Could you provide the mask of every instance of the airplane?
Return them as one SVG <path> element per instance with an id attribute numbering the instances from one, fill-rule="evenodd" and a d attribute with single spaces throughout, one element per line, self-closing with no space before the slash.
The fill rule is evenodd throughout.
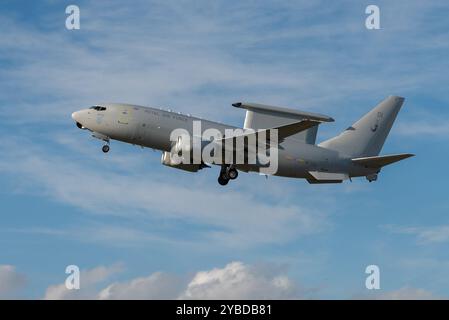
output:
<path id="1" fill-rule="evenodd" d="M 311 184 L 338 183 L 357 177 L 365 177 L 369 182 L 376 181 L 381 170 L 385 166 L 413 156 L 409 153 L 401 154 L 379 155 L 398 113 L 405 99 L 398 96 L 389 96 L 361 118 L 337 136 L 316 144 L 316 140 L 319 124 L 335 121 L 331 117 L 321 114 L 302 111 L 288 108 L 255 103 L 237 102 L 231 106 L 247 110 L 243 128 L 236 127 L 172 111 L 129 104 L 111 103 L 96 105 L 73 113 L 72 117 L 78 128 L 90 131 L 92 136 L 105 142 L 101 150 L 106 154 L 110 149 L 110 141 L 114 140 L 162 151 L 161 164 L 189 172 L 196 172 L 215 164 L 221 167 L 218 179 L 219 185 L 227 185 L 229 181 L 237 178 L 239 172 L 259 172 L 268 166 L 256 156 L 256 162 L 248 162 L 248 153 L 258 153 L 249 143 L 251 137 L 255 138 L 266 137 L 256 143 L 267 148 L 267 155 L 276 150 L 276 170 L 268 175 L 305 179 Z M 209 145 L 218 145 L 227 156 L 220 155 L 221 159 L 227 158 L 232 160 L 213 163 L 202 161 L 198 162 L 177 162 L 173 160 L 179 151 L 186 149 L 192 155 L 192 149 L 204 150 Z M 236 162 L 234 144 L 225 144 L 225 140 L 235 139 L 243 136 L 243 146 L 237 147 L 247 153 L 243 162 Z M 203 130 L 214 129 L 223 136 L 207 139 L 194 133 L 196 122 Z M 171 139 L 171 133 L 179 128 L 188 133 L 192 137 Z M 234 130 L 239 133 L 234 136 L 226 136 L 227 130 Z M 271 139 L 271 133 L 276 133 L 277 137 Z M 193 142 L 192 134 L 199 143 Z"/>

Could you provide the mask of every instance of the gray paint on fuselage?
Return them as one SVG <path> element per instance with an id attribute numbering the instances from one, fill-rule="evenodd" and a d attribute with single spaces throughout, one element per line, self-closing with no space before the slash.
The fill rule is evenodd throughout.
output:
<path id="1" fill-rule="evenodd" d="M 187 130 L 192 136 L 193 128 L 193 121 L 201 121 L 201 131 L 211 128 L 218 129 L 223 135 L 226 129 L 242 129 L 236 127 L 183 114 L 160 109 L 127 104 L 100 104 L 106 108 L 105 112 L 91 109 L 86 109 L 76 112 L 76 117 L 83 126 L 93 131 L 106 135 L 111 139 L 164 151 L 170 151 L 172 144 L 169 138 L 171 133 L 174 129 L 181 128 Z M 352 163 L 351 159 L 342 155 L 337 151 L 301 142 L 287 139 L 280 144 L 278 159 L 278 170 L 276 176 L 303 178 L 310 178 L 309 171 L 337 172 L 348 173 L 350 177 L 363 176 L 379 171 L 374 169 L 365 167 Z M 259 171 L 259 166 L 237 165 L 236 167 L 244 171 Z"/>

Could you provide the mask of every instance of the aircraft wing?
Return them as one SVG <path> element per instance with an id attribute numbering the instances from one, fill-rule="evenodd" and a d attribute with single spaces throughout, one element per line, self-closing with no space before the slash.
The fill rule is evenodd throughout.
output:
<path id="1" fill-rule="evenodd" d="M 285 125 L 280 126 L 267 129 L 252 130 L 248 130 L 248 132 L 230 137 L 226 137 L 216 142 L 220 142 L 226 146 L 226 141 L 233 141 L 233 139 L 243 139 L 244 143 L 244 148 L 247 149 L 247 142 L 252 140 L 256 142 L 260 134 L 265 134 L 267 141 L 267 147 L 269 147 L 271 142 L 270 139 L 271 134 L 271 130 L 277 130 L 278 134 L 278 143 L 283 142 L 285 138 L 303 131 L 316 126 L 321 123 L 320 121 L 308 120 L 304 120 L 302 121 L 296 122 Z M 246 137 L 249 139 L 244 139 Z"/>
<path id="2" fill-rule="evenodd" d="M 399 161 L 413 156 L 415 155 L 411 154 L 393 154 L 395 155 L 376 156 L 368 157 L 356 158 L 352 159 L 352 162 L 368 167 L 373 168 L 379 168 Z"/>

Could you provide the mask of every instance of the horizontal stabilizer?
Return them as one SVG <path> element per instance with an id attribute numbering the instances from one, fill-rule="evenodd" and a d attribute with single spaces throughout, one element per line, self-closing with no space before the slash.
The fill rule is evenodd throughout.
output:
<path id="1" fill-rule="evenodd" d="M 371 168 L 378 168 L 397 162 L 410 157 L 415 156 L 412 154 L 394 154 L 396 155 L 392 155 L 378 156 L 368 157 L 356 158 L 352 159 L 352 162 Z"/>
<path id="2" fill-rule="evenodd" d="M 322 183 L 340 183 L 344 180 L 349 179 L 349 178 L 348 174 L 344 173 L 318 172 L 320 171 L 309 171 L 311 178 L 307 179 L 309 183 L 313 184 Z"/>

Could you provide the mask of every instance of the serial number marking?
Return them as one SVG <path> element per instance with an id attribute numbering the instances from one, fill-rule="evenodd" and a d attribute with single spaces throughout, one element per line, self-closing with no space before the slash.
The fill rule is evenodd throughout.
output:
<path id="1" fill-rule="evenodd" d="M 220 314 L 225 315 L 266 315 L 264 314 L 270 315 L 271 313 L 271 305 L 261 305 L 253 304 L 251 305 L 245 304 L 241 305 L 221 305 L 221 310 Z"/>
<path id="2" fill-rule="evenodd" d="M 189 306 L 183 303 L 183 306 L 178 306 L 176 312 L 177 315 L 200 315 L 206 318 L 212 313 L 223 315 L 271 315 L 271 305 L 267 304 L 268 305 L 262 304 L 261 305 L 255 304 L 232 304 L 228 305 L 224 304 L 221 304 L 219 309 L 213 309 L 208 306 Z"/>

